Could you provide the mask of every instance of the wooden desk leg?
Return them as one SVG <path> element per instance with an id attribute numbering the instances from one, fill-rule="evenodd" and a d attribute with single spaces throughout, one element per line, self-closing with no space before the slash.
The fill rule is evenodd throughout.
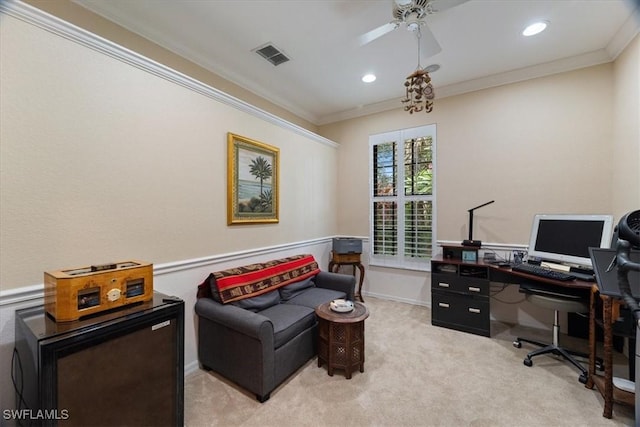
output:
<path id="1" fill-rule="evenodd" d="M 588 378 L 585 387 L 592 389 L 594 386 L 594 382 L 596 355 L 596 344 L 595 327 L 596 305 L 597 287 L 593 285 L 590 294 L 589 317 L 589 355 Z"/>
<path id="2" fill-rule="evenodd" d="M 605 365 L 604 404 L 603 416 L 607 418 L 612 418 L 613 400 L 613 382 L 612 349 L 613 345 L 612 332 L 612 298 L 602 296 L 604 309 L 603 315 L 604 331 L 604 356 L 603 361 Z"/>
<path id="3" fill-rule="evenodd" d="M 362 288 L 364 279 L 365 271 L 364 266 L 360 263 L 356 266 L 359 268 L 360 272 L 359 284 L 358 289 L 358 296 L 360 300 L 360 301 L 364 303 L 364 300 L 362 294 Z"/>

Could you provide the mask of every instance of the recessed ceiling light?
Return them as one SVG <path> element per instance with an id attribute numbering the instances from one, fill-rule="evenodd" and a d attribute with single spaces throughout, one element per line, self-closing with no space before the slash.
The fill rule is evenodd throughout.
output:
<path id="1" fill-rule="evenodd" d="M 370 83 L 376 80 L 376 76 L 373 74 L 367 74 L 362 77 L 362 81 L 366 83 Z"/>
<path id="2" fill-rule="evenodd" d="M 531 24 L 524 29 L 522 33 L 522 35 L 527 36 L 532 36 L 538 34 L 546 29 L 548 22 L 546 21 L 540 21 Z"/>

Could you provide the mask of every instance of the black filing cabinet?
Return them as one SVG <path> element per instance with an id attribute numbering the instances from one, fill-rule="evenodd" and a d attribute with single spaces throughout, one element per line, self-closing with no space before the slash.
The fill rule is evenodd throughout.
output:
<path id="1" fill-rule="evenodd" d="M 155 292 L 152 300 L 76 321 L 56 322 L 45 313 L 43 305 L 16 311 L 16 340 L 13 364 L 17 408 L 23 419 L 17 424 L 23 426 L 184 426 L 184 301 Z"/>
<path id="2" fill-rule="evenodd" d="M 432 324 L 457 330 L 484 336 L 490 337 L 490 313 L 488 268 L 480 264 L 470 263 L 451 259 L 453 260 L 432 260 L 431 267 Z"/>

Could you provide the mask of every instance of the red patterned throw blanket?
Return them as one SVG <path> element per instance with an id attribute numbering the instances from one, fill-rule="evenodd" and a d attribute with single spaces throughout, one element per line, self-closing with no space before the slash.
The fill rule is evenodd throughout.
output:
<path id="1" fill-rule="evenodd" d="M 216 289 L 221 303 L 227 303 L 260 295 L 291 283 L 299 281 L 315 275 L 320 272 L 319 266 L 312 255 L 299 255 L 291 257 L 229 269 L 212 273 L 202 285 L 213 284 L 215 278 L 215 287 L 211 285 L 211 292 Z"/>

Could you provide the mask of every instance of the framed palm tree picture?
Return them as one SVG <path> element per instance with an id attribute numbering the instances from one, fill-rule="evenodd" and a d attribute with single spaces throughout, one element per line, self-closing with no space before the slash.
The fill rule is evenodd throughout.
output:
<path id="1" fill-rule="evenodd" d="M 278 210 L 279 194 L 278 176 L 279 170 L 279 148 L 228 132 L 228 177 L 227 212 L 228 224 L 275 223 L 279 222 Z"/>

